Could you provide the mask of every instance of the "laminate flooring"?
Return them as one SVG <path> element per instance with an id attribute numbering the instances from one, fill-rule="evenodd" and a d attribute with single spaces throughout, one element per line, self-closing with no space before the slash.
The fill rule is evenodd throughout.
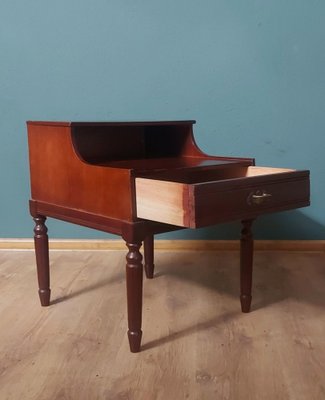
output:
<path id="1" fill-rule="evenodd" d="M 0 251 L 0 400 L 184 400 L 292 400 L 325 400 L 325 254 L 320 252 L 255 252 L 252 312 L 248 314 L 241 314 L 239 299 L 239 252 L 157 251 L 155 256 L 156 274 L 154 280 L 144 280 L 143 330 L 142 351 L 136 354 L 130 353 L 126 333 L 126 302 L 124 273 L 125 251 L 51 251 L 51 276 L 52 302 L 50 307 L 41 308 L 38 299 L 34 255 L 32 251 Z"/>

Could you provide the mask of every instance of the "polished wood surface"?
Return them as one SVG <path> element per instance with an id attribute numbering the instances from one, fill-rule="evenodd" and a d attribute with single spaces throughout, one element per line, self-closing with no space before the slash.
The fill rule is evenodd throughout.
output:
<path id="1" fill-rule="evenodd" d="M 117 169 L 87 164 L 80 160 L 74 150 L 71 137 L 71 131 L 70 127 L 35 125 L 29 125 L 29 139 L 31 182 L 31 191 L 32 199 L 42 202 L 75 210 L 82 210 L 95 215 L 99 215 L 126 220 L 132 220 L 131 172 L 126 169 Z M 118 193 L 118 197 L 111 194 Z"/>
<path id="2" fill-rule="evenodd" d="M 35 222 L 34 235 L 35 250 L 37 270 L 39 289 L 39 293 L 40 301 L 42 306 L 48 306 L 50 303 L 50 296 L 51 292 L 50 287 L 49 255 L 48 237 L 47 232 L 48 230 L 45 224 L 46 218 L 41 216 L 33 218 Z"/>
<path id="3" fill-rule="evenodd" d="M 241 306 L 242 312 L 247 313 L 250 311 L 252 296 L 252 280 L 253 260 L 254 240 L 253 242 L 252 226 L 253 220 L 243 220 L 242 223 L 242 227 L 240 243 L 240 296 Z"/>
<path id="4" fill-rule="evenodd" d="M 130 348 L 131 352 L 138 352 L 140 349 L 142 334 L 141 325 L 142 327 L 142 299 L 143 273 L 142 256 L 140 252 L 141 242 L 135 243 L 127 243 L 128 251 L 126 258 L 127 262 L 126 267 L 127 303 L 128 305 L 128 335 Z"/>
<path id="5" fill-rule="evenodd" d="M 147 279 L 152 279 L 154 274 L 154 239 L 153 235 L 149 235 L 147 236 L 146 236 L 143 242 L 144 248 L 144 258 L 145 260 L 144 267 Z"/>
<path id="6" fill-rule="evenodd" d="M 52 269 L 53 307 L 39 308 L 36 292 L 34 255 L 32 251 L 0 251 L 1 298 L 0 303 L 0 398 L 4 400 L 26 399 L 31 400 L 59 399 L 80 400 L 98 399 L 161 400 L 167 399 L 188 400 L 240 400 L 321 400 L 324 394 L 325 334 L 325 252 L 271 252 L 255 251 L 254 300 L 250 314 L 242 314 L 238 305 L 238 293 L 239 251 L 156 251 L 156 278 L 152 281 L 144 280 L 143 351 L 137 354 L 130 354 L 127 340 L 124 283 L 125 251 L 51 251 Z"/>
<path id="7" fill-rule="evenodd" d="M 115 234 L 122 236 L 128 248 L 126 270 L 128 322 L 129 328 L 128 333 L 131 352 L 139 352 L 141 343 L 142 287 L 143 268 L 140 247 L 144 241 L 146 275 L 150 280 L 154 275 L 153 254 L 153 236 L 158 233 L 167 232 L 186 227 L 195 228 L 233 220 L 251 220 L 264 213 L 292 209 L 309 205 L 309 171 L 301 171 L 254 167 L 255 161 L 251 158 L 210 156 L 201 151 L 196 144 L 193 133 L 194 121 L 126 122 L 61 122 L 27 121 L 29 149 L 31 189 L 30 212 L 35 222 L 35 249 L 41 304 L 46 307 L 50 302 L 48 240 L 45 219 L 50 217 Z M 252 274 L 252 239 L 245 221 L 245 231 L 241 243 L 241 280 L 242 284 L 241 303 L 244 312 L 248 312 Z"/>

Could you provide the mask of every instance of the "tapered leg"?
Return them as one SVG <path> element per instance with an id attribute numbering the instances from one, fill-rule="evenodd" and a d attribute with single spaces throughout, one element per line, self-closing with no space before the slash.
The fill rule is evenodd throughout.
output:
<path id="1" fill-rule="evenodd" d="M 142 317 L 142 297 L 143 275 L 142 255 L 139 250 L 141 246 L 141 242 L 137 243 L 126 243 L 129 251 L 126 257 L 127 262 L 126 267 L 127 300 L 128 316 L 128 338 L 131 352 L 135 353 L 140 351 L 142 333 L 141 329 Z"/>
<path id="2" fill-rule="evenodd" d="M 148 235 L 144 240 L 144 257 L 145 261 L 144 265 L 146 276 L 148 279 L 152 279 L 154 275 L 154 236 L 152 235 Z"/>
<path id="3" fill-rule="evenodd" d="M 40 301 L 42 306 L 48 306 L 50 303 L 50 284 L 49 261 L 49 254 L 48 241 L 47 228 L 45 224 L 46 218 L 47 217 L 40 216 L 33 218 L 35 222 L 34 235 L 35 250 L 36 258 L 39 292 Z"/>
<path id="4" fill-rule="evenodd" d="M 241 306 L 242 312 L 248 313 L 250 310 L 252 295 L 251 297 L 252 283 L 252 276 L 253 254 L 253 237 L 251 229 L 252 224 L 253 220 L 246 220 L 242 221 L 243 227 L 241 233 L 240 260 L 240 296 Z"/>

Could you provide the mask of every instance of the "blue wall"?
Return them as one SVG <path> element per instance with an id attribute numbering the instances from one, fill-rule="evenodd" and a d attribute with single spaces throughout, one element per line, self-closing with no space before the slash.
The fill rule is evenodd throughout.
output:
<path id="1" fill-rule="evenodd" d="M 256 157 L 257 164 L 312 170 L 312 207 L 260 218 L 256 225 L 256 235 L 260 238 L 325 239 L 324 185 L 325 117 L 325 2 L 314 0 L 246 0 L 166 1 L 132 0 L 58 0 L 54 1 L 32 0 L 25 2 L 14 0 L 0 0 L 0 177 L 1 186 L 0 207 L 0 237 L 29 237 L 33 227 L 27 209 L 29 194 L 27 147 L 25 123 L 26 119 L 76 120 L 197 119 L 196 136 L 199 146 L 209 154 L 248 156 Z M 180 232 L 172 236 L 182 238 L 237 238 L 238 228 L 236 223 L 203 230 Z M 52 237 L 105 237 L 101 233 L 54 221 L 49 224 Z"/>

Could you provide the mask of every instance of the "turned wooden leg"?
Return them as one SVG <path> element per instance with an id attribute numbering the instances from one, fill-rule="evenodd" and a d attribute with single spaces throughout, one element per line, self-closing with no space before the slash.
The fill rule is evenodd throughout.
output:
<path id="1" fill-rule="evenodd" d="M 252 295 L 251 297 L 252 285 L 252 276 L 253 254 L 253 237 L 251 229 L 252 224 L 253 220 L 246 220 L 242 221 L 243 227 L 241 232 L 240 255 L 240 296 L 241 306 L 242 312 L 248 313 L 250 310 Z"/>
<path id="2" fill-rule="evenodd" d="M 141 329 L 142 315 L 142 297 L 143 275 L 142 255 L 139 250 L 141 246 L 141 242 L 137 243 L 126 243 L 129 251 L 126 257 L 127 262 L 126 267 L 127 300 L 128 316 L 128 338 L 131 352 L 135 353 L 140 351 L 142 333 Z"/>
<path id="3" fill-rule="evenodd" d="M 154 236 L 152 235 L 148 235 L 144 240 L 144 257 L 145 261 L 144 265 L 146 277 L 149 279 L 152 279 L 154 275 Z"/>
<path id="4" fill-rule="evenodd" d="M 42 306 L 48 306 L 50 303 L 50 284 L 49 261 L 49 254 L 48 241 L 47 228 L 45 224 L 46 218 L 47 217 L 39 216 L 33 218 L 35 222 L 34 235 L 35 250 L 36 258 L 39 292 L 40 301 Z"/>

